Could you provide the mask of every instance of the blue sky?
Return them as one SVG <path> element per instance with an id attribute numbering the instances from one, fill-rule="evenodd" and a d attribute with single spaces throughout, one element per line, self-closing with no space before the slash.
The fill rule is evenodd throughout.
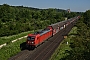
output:
<path id="1" fill-rule="evenodd" d="M 78 12 L 82 11 L 80 12 L 85 12 L 85 11 L 90 9 L 90 0 L 0 0 L 0 5 L 4 4 L 8 4 L 14 6 L 23 6 L 21 5 L 29 7 L 42 8 L 53 8 L 66 9 L 64 10 L 69 9 L 72 11 L 80 11 Z"/>

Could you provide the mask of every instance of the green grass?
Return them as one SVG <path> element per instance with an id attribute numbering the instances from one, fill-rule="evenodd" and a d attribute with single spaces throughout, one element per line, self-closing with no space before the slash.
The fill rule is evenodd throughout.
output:
<path id="1" fill-rule="evenodd" d="M 28 35 L 29 33 L 33 33 L 35 31 L 33 30 L 34 31 L 23 32 L 19 34 L 10 36 L 0 37 L 0 45 L 6 43 L 10 43 L 11 41 L 24 36 Z M 37 31 L 37 30 L 36 29 L 36 31 Z"/>
<path id="2" fill-rule="evenodd" d="M 21 44 L 26 41 L 26 38 L 23 39 L 13 43 L 11 43 L 6 46 L 5 46 L 1 49 L 0 50 L 0 60 L 9 60 L 7 59 L 14 55 L 21 51 L 20 47 L 20 43 Z"/>
<path id="3" fill-rule="evenodd" d="M 10 42 L 10 43 L 3 47 L 2 48 L 1 50 L 0 48 L 0 60 L 7 60 L 12 56 L 13 56 L 19 52 L 21 51 L 20 45 L 22 45 L 20 44 L 24 45 L 22 44 L 26 42 L 26 38 L 24 38 L 22 39 L 17 41 L 13 43 Z M 19 37 L 27 35 L 29 33 L 33 33 L 35 31 L 31 31 L 27 32 L 21 33 Z M 10 39 L 14 37 L 17 38 L 18 38 L 18 35 L 14 35 L 16 36 L 10 36 L 5 38 L 10 38 Z M 25 43 L 24 46 L 22 47 L 25 47 Z M 37 30 L 36 29 L 36 31 L 37 31 Z M 4 37 L 3 36 L 3 38 L 4 38 Z"/>
<path id="4" fill-rule="evenodd" d="M 77 35 L 77 27 L 76 27 L 72 28 L 72 29 L 68 35 L 68 37 L 62 41 L 62 44 L 61 42 L 59 46 L 51 57 L 50 60 L 60 60 L 61 58 L 65 58 L 64 57 L 69 55 L 68 51 L 73 50 L 69 47 L 71 42 L 73 42 L 73 40 L 71 40 L 75 35 L 76 33 Z M 68 46 L 67 44 L 68 41 Z"/>

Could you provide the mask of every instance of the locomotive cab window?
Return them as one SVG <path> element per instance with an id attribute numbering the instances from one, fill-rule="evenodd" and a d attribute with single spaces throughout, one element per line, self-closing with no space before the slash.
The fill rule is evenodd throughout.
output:
<path id="1" fill-rule="evenodd" d="M 29 40 L 35 40 L 35 37 L 32 37 L 30 36 L 26 38 Z"/>
<path id="2" fill-rule="evenodd" d="M 45 28 L 44 30 L 51 30 L 49 28 Z"/>

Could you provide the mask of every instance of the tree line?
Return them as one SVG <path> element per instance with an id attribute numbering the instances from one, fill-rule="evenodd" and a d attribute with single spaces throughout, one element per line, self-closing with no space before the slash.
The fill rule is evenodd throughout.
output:
<path id="1" fill-rule="evenodd" d="M 0 5 L 0 37 L 5 36 L 13 35 L 16 34 L 27 31 L 45 28 L 47 26 L 54 23 L 59 22 L 65 19 L 65 17 L 69 18 L 79 15 L 77 14 L 81 14 L 79 12 L 75 12 L 67 13 L 67 11 L 66 10 L 58 9 L 51 8 L 47 9 L 42 9 L 30 7 L 16 6 L 11 6 L 7 4 L 2 4 L 4 5 Z"/>

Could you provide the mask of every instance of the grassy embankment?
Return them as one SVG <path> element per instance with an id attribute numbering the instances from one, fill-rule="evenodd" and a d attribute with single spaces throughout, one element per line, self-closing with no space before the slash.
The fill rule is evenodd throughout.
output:
<path id="1" fill-rule="evenodd" d="M 75 27 L 73 28 L 72 29 L 68 35 L 68 37 L 62 41 L 62 42 L 59 46 L 51 57 L 50 60 L 60 60 L 60 59 L 65 57 L 66 56 L 70 54 L 66 51 L 68 51 L 73 50 L 69 47 L 71 42 L 73 42 L 72 38 L 76 35 L 74 34 L 77 34 L 77 27 Z M 67 43 L 68 41 L 68 45 Z"/>
<path id="2" fill-rule="evenodd" d="M 10 43 L 11 41 L 21 37 L 25 36 L 30 33 L 34 31 L 27 31 L 29 32 L 24 32 L 19 34 L 10 36 L 0 37 L 0 45 L 6 43 Z"/>
<path id="3" fill-rule="evenodd" d="M 26 41 L 26 38 L 22 39 L 13 43 L 11 43 L 5 46 L 1 49 L 0 50 L 0 60 L 9 60 L 7 59 L 14 55 L 21 51 L 20 47 L 20 43 L 21 44 Z"/>
<path id="4" fill-rule="evenodd" d="M 25 44 L 26 38 L 24 38 L 13 43 L 10 42 L 10 40 L 12 40 L 20 37 L 25 36 L 29 33 L 33 33 L 35 31 L 28 31 L 30 32 L 25 32 L 17 35 L 6 37 L 5 39 L 9 42 L 7 45 L 1 48 L 3 49 L 0 49 L 0 60 L 9 60 L 7 59 L 21 51 L 20 44 L 21 46 L 24 42 Z M 8 41 L 6 38 L 11 39 Z M 4 37 L 3 38 L 4 40 Z"/>

